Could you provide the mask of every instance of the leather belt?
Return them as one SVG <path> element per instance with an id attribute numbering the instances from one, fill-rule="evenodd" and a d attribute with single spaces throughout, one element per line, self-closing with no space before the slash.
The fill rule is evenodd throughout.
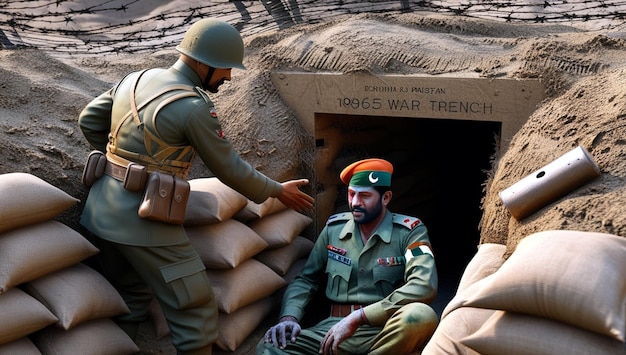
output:
<path id="1" fill-rule="evenodd" d="M 124 182 L 126 174 L 127 168 L 128 167 L 121 166 L 111 162 L 107 160 L 105 167 L 104 173 L 122 182 Z"/>
<path id="2" fill-rule="evenodd" d="M 349 304 L 331 304 L 331 312 L 330 310 L 331 317 L 345 317 L 350 314 L 350 313 L 363 307 L 365 307 L 363 305 Z"/>

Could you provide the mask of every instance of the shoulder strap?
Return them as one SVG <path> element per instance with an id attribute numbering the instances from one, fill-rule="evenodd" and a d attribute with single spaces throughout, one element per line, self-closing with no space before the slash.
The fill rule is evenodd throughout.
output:
<path id="1" fill-rule="evenodd" d="M 138 127 L 145 124 L 137 112 L 157 98 L 167 93 L 177 91 L 183 91 L 169 97 L 161 102 L 156 108 L 152 117 L 152 126 L 156 130 L 155 120 L 158 113 L 162 108 L 168 104 L 184 97 L 199 96 L 192 86 L 181 84 L 170 85 L 165 87 L 152 95 L 137 105 L 135 95 L 137 85 L 142 75 L 148 70 L 142 70 L 131 83 L 130 92 L 130 103 L 131 109 L 119 122 L 111 133 L 110 146 L 109 152 L 113 154 L 117 152 L 122 153 L 129 158 L 160 167 L 169 166 L 176 172 L 182 170 L 182 175 L 185 175 L 191 165 L 191 161 L 180 161 L 180 159 L 191 152 L 193 155 L 193 149 L 191 146 L 181 147 L 174 147 L 169 145 L 158 136 L 158 132 L 152 133 L 149 129 L 144 129 L 144 142 L 149 155 L 153 147 L 157 148 L 157 153 L 148 156 L 126 151 L 117 147 L 117 137 L 121 128 L 126 121 L 132 117 L 135 124 Z M 180 150 L 179 154 L 173 159 L 164 159 L 173 154 Z"/>
<path id="2" fill-rule="evenodd" d="M 138 110 L 140 110 L 155 99 L 160 96 L 169 92 L 179 90 L 193 90 L 192 86 L 179 84 L 167 86 L 155 93 L 144 101 L 139 105 L 136 104 L 135 93 L 137 84 L 141 76 L 148 70 L 144 70 L 138 74 L 138 76 L 132 81 L 130 89 L 130 102 L 131 110 L 127 112 L 121 120 L 120 120 L 111 134 L 115 140 L 118 135 L 120 129 L 127 120 L 132 116 L 137 128 L 143 124 L 138 114 Z M 116 146 L 115 142 L 113 145 Z"/>
<path id="3" fill-rule="evenodd" d="M 156 134 L 154 134 L 148 129 L 144 129 L 145 140 L 144 141 L 147 151 L 151 153 L 154 144 L 156 144 L 157 152 L 151 156 L 159 161 L 163 160 L 178 150 L 182 151 L 173 159 L 176 160 L 180 159 L 187 154 L 193 149 L 190 145 L 181 150 L 181 147 L 170 146 L 158 136 L 158 132 L 156 128 L 156 116 L 161 109 L 170 103 L 185 97 L 198 96 L 194 90 L 191 91 L 185 91 L 175 94 L 160 102 L 151 118 L 151 125 L 154 129 Z"/>
<path id="4" fill-rule="evenodd" d="M 110 153 L 115 154 L 117 150 L 117 136 L 119 135 L 119 131 L 125 122 L 130 118 L 133 113 L 137 111 L 134 95 L 135 90 L 140 77 L 148 70 L 144 70 L 138 74 L 136 78 L 131 82 L 130 92 L 131 100 L 131 110 L 120 119 L 115 127 L 111 132 L 109 139 L 109 143 L 107 149 Z"/>

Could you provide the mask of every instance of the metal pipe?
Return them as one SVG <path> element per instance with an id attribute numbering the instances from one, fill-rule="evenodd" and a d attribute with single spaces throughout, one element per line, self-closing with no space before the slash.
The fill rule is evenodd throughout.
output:
<path id="1" fill-rule="evenodd" d="M 590 180 L 599 176 L 601 172 L 592 157 L 584 147 L 580 146 L 563 155 L 540 169 L 530 174 L 513 185 L 500 192 L 499 195 L 505 206 L 516 219 L 520 220 L 535 212 L 539 209 L 572 191 Z"/>

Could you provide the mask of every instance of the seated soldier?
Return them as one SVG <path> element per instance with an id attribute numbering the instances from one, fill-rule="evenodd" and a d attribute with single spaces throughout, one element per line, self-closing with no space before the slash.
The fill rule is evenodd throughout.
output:
<path id="1" fill-rule="evenodd" d="M 336 214 L 330 217 L 315 244 L 304 267 L 285 291 L 278 323 L 267 331 L 257 347 L 257 354 L 395 354 L 407 354 L 424 346 L 438 324 L 438 316 L 429 305 L 435 298 L 437 287 L 437 273 L 426 226 L 419 219 L 390 212 L 387 207 L 393 195 L 390 189 L 393 164 L 381 159 L 367 159 L 350 164 L 340 174 L 341 181 L 348 186 L 347 195 L 350 212 Z M 301 329 L 300 323 L 305 309 L 320 285 L 326 283 L 325 295 L 331 302 L 329 317 L 309 328 Z"/>

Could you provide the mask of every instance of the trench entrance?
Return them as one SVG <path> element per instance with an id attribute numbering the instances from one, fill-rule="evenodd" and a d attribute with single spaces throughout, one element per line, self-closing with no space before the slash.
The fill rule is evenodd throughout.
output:
<path id="1" fill-rule="evenodd" d="M 420 218 L 428 228 L 439 275 L 439 294 L 432 307 L 440 313 L 455 292 L 462 273 L 477 249 L 480 239 L 480 224 L 485 183 L 492 168 L 492 160 L 506 150 L 513 137 L 545 97 L 545 88 L 539 80 L 531 79 L 460 77 L 421 75 L 376 75 L 369 73 L 346 74 L 330 73 L 272 72 L 272 80 L 282 99 L 293 111 L 300 123 L 315 141 L 315 159 L 312 179 L 316 201 L 313 233 L 317 236 L 331 214 L 347 210 L 345 186 L 339 181 L 339 174 L 344 167 L 357 160 L 372 157 L 384 158 L 393 163 L 391 211 Z"/>
<path id="2" fill-rule="evenodd" d="M 318 208 L 316 215 L 319 231 L 330 214 L 348 210 L 345 187 L 338 178 L 340 171 L 351 162 L 370 157 L 384 158 L 394 165 L 392 180 L 393 197 L 389 207 L 390 211 L 420 218 L 428 228 L 440 278 L 456 281 L 475 252 L 480 238 L 478 226 L 482 215 L 481 200 L 484 194 L 483 189 L 491 163 L 491 158 L 496 152 L 501 129 L 501 122 L 450 120 L 437 120 L 422 118 L 384 117 L 355 115 L 315 114 L 316 167 Z"/>

